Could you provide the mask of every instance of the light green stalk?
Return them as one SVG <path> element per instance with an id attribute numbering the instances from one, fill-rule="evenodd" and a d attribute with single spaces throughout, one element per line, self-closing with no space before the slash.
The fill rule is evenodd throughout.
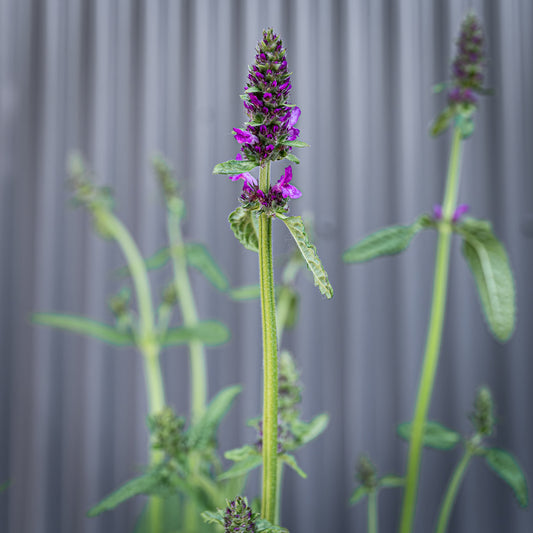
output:
<path id="1" fill-rule="evenodd" d="M 374 489 L 369 492 L 368 497 L 368 533 L 377 533 L 378 529 L 378 517 L 377 504 L 378 490 Z"/>
<path id="2" fill-rule="evenodd" d="M 153 415 L 161 411 L 165 405 L 164 389 L 159 358 L 160 346 L 155 332 L 154 317 L 149 280 L 143 257 L 130 234 L 120 220 L 107 210 L 98 210 L 93 214 L 97 220 L 115 240 L 120 246 L 128 264 L 135 288 L 139 313 L 139 329 L 136 341 L 138 347 L 143 355 L 149 414 Z M 147 514 L 151 533 L 160 533 L 163 502 L 160 497 L 154 496 L 149 499 Z M 150 448 L 150 465 L 156 465 L 164 459 L 164 452 Z"/>
<path id="3" fill-rule="evenodd" d="M 423 364 L 411 432 L 407 470 L 406 485 L 404 496 L 400 528 L 400 533 L 410 533 L 413 526 L 419 479 L 423 434 L 434 384 L 440 349 L 446 302 L 451 236 L 451 229 L 450 222 L 456 206 L 459 180 L 459 171 L 461 155 L 461 141 L 462 137 L 460 129 L 456 124 L 454 132 L 447 177 L 442 220 L 438 227 L 439 236 L 438 240 L 430 321 Z"/>
<path id="4" fill-rule="evenodd" d="M 453 506 L 457 495 L 458 489 L 461 483 L 467 467 L 470 460 L 474 454 L 470 446 L 467 445 L 466 451 L 461 460 L 458 464 L 449 483 L 440 511 L 437 526 L 436 533 L 446 533 L 447 528 L 451 512 Z"/>
<path id="5" fill-rule="evenodd" d="M 263 402 L 263 441 L 262 446 L 263 462 L 262 501 L 261 516 L 271 522 L 275 524 L 278 485 L 277 477 L 278 415 L 278 364 L 276 322 L 274 285 L 272 254 L 272 219 L 267 213 L 262 213 L 259 217 L 259 259 L 263 344 L 263 368 L 264 376 L 263 385 L 264 389 Z M 260 189 L 267 192 L 270 185 L 270 162 L 260 169 Z"/>

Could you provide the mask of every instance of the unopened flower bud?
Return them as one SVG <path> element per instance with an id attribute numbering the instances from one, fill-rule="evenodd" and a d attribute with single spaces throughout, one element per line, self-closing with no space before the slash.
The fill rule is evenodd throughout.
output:
<path id="1" fill-rule="evenodd" d="M 470 415 L 470 419 L 477 433 L 483 436 L 489 436 L 492 434 L 494 427 L 493 402 L 491 393 L 488 387 L 480 387 L 477 392 L 474 404 L 474 412 Z"/>
<path id="2" fill-rule="evenodd" d="M 224 533 L 256 533 L 256 522 L 258 514 L 253 512 L 247 501 L 246 497 L 237 496 L 235 500 L 229 501 L 227 499 L 227 506 L 224 515 Z"/>

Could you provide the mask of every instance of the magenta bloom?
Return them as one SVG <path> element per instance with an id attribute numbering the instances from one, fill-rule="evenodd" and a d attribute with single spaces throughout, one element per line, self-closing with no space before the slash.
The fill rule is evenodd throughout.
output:
<path id="1" fill-rule="evenodd" d="M 254 135 L 249 132 L 241 130 L 237 128 L 233 128 L 234 132 L 235 139 L 241 144 L 244 143 L 254 144 L 258 142 L 258 138 Z"/>
<path id="2" fill-rule="evenodd" d="M 289 184 L 292 178 L 292 169 L 290 165 L 285 168 L 285 172 L 283 176 L 281 176 L 277 183 L 271 187 L 271 195 L 281 195 L 282 198 L 293 198 L 295 199 L 301 197 L 301 192 L 294 186 Z"/>
<path id="3" fill-rule="evenodd" d="M 455 210 L 452 216 L 451 223 L 455 224 L 459 221 L 462 216 L 468 212 L 469 208 L 469 204 L 459 204 Z M 441 220 L 443 217 L 443 213 L 442 206 L 438 204 L 433 206 L 433 214 L 435 220 Z"/>

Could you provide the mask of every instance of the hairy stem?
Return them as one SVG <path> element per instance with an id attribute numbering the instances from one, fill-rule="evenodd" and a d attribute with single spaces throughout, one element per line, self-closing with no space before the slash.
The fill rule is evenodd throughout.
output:
<path id="1" fill-rule="evenodd" d="M 437 526 L 436 533 L 444 533 L 446 532 L 451 512 L 453 506 L 457 495 L 458 489 L 461 483 L 469 462 L 473 454 L 467 445 L 465 453 L 456 468 L 449 483 L 440 511 Z"/>
<path id="2" fill-rule="evenodd" d="M 275 304 L 272 252 L 272 220 L 270 216 L 264 213 L 259 216 L 259 259 L 263 344 L 263 370 L 264 374 L 263 385 L 264 389 L 263 400 L 263 442 L 262 449 L 263 459 L 262 504 L 261 513 L 263 517 L 272 523 L 276 521 L 277 483 L 277 477 L 278 415 L 278 363 Z M 263 191 L 267 191 L 270 184 L 270 162 L 260 169 L 260 186 Z"/>
<path id="3" fill-rule="evenodd" d="M 368 497 L 368 533 L 377 533 L 378 529 L 378 522 L 377 501 L 378 491 L 376 489 L 369 492 Z"/>
<path id="4" fill-rule="evenodd" d="M 424 358 L 411 432 L 407 470 L 406 487 L 404 495 L 400 528 L 400 533 L 410 533 L 413 526 L 419 479 L 423 434 L 434 384 L 440 349 L 446 302 L 451 236 L 450 221 L 456 206 L 459 177 L 459 173 L 461 150 L 461 130 L 456 126 L 454 132 L 449 164 L 443 208 L 443 220 L 438 226 L 439 233 L 436 258 L 431 313 Z"/>
<path id="5" fill-rule="evenodd" d="M 168 211 L 167 224 L 171 257 L 174 271 L 174 282 L 185 326 L 190 328 L 195 327 L 198 323 L 197 309 L 188 274 L 186 252 L 183 241 L 179 218 L 176 214 Z M 204 346 L 202 342 L 198 340 L 189 341 L 191 388 L 191 418 L 193 425 L 205 413 L 207 400 L 207 372 Z"/>

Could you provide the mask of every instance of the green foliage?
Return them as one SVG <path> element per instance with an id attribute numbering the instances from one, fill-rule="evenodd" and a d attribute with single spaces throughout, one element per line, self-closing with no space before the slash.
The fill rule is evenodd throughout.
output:
<path id="1" fill-rule="evenodd" d="M 152 472 L 147 474 L 130 480 L 89 510 L 86 516 L 94 517 L 106 511 L 112 510 L 120 504 L 136 495 L 143 494 L 152 494 L 157 492 L 160 482 L 159 477 Z"/>
<path id="2" fill-rule="evenodd" d="M 512 489 L 519 504 L 523 507 L 528 506 L 528 491 L 526 479 L 519 465 L 514 457 L 507 451 L 496 448 L 488 448 L 484 454 L 486 462 L 494 472 L 506 482 Z"/>
<path id="3" fill-rule="evenodd" d="M 279 460 L 283 462 L 298 473 L 303 479 L 307 478 L 307 474 L 300 468 L 294 456 L 290 454 L 286 453 L 283 453 L 278 456 Z"/>
<path id="4" fill-rule="evenodd" d="M 169 247 L 167 246 L 160 249 L 153 254 L 144 261 L 146 269 L 149 271 L 156 270 L 166 265 L 170 257 Z M 127 265 L 118 269 L 114 272 L 116 276 L 123 277 L 130 276 L 131 274 L 129 267 Z"/>
<path id="5" fill-rule="evenodd" d="M 279 309 L 281 300 L 287 299 L 287 308 L 283 326 L 287 328 L 291 328 L 294 327 L 298 319 L 299 309 L 299 294 L 291 287 L 286 285 L 278 286 L 276 297 Z"/>
<path id="6" fill-rule="evenodd" d="M 186 344 L 192 341 L 197 340 L 208 346 L 216 346 L 225 343 L 230 337 L 229 329 L 222 322 L 212 320 L 199 321 L 194 327 L 181 327 L 168 329 L 165 334 L 163 339 L 161 339 L 161 346 L 166 347 Z"/>
<path id="7" fill-rule="evenodd" d="M 296 156 L 291 153 L 288 153 L 284 158 L 296 164 L 300 164 L 300 160 Z"/>
<path id="8" fill-rule="evenodd" d="M 229 289 L 229 283 L 225 275 L 208 250 L 204 245 L 197 243 L 186 243 L 185 248 L 187 261 L 189 265 L 195 268 L 205 276 L 205 277 L 214 287 L 223 292 Z"/>
<path id="9" fill-rule="evenodd" d="M 430 127 L 430 135 L 435 137 L 439 135 L 448 129 L 454 116 L 453 109 L 448 105 L 434 120 Z"/>
<path id="10" fill-rule="evenodd" d="M 385 255 L 393 255 L 401 252 L 407 248 L 414 236 L 420 231 L 427 228 L 433 227 L 435 224 L 429 215 L 422 215 L 412 224 L 407 226 L 399 225 L 388 227 L 380 230 L 368 236 L 358 243 L 344 252 L 343 256 L 343 260 L 348 263 L 364 262 Z"/>
<path id="11" fill-rule="evenodd" d="M 487 324 L 495 337 L 502 342 L 507 340 L 513 333 L 515 321 L 515 290 L 513 277 L 506 252 L 503 246 L 494 235 L 490 224 L 486 221 L 471 219 L 467 219 L 455 229 L 463 238 L 463 254 L 474 277 Z"/>
<path id="12" fill-rule="evenodd" d="M 253 170 L 257 166 L 256 162 L 243 160 L 241 161 L 234 160 L 230 160 L 225 162 L 217 164 L 213 170 L 213 174 L 236 175 Z"/>
<path id="13" fill-rule="evenodd" d="M 255 533 L 289 533 L 287 529 L 273 525 L 265 519 L 259 517 L 255 517 Z M 205 522 L 212 524 L 216 524 L 224 527 L 225 523 L 225 510 L 217 509 L 217 512 L 205 511 L 201 515 Z"/>
<path id="14" fill-rule="evenodd" d="M 371 489 L 370 489 L 363 485 L 359 485 L 355 490 L 350 498 L 349 503 L 350 505 L 354 505 L 359 502 L 365 497 L 367 496 Z"/>
<path id="15" fill-rule="evenodd" d="M 281 219 L 286 224 L 310 270 L 313 274 L 315 285 L 319 287 L 320 292 L 328 298 L 333 297 L 333 289 L 329 281 L 327 273 L 323 267 L 317 254 L 316 247 L 310 242 L 305 230 L 304 224 L 302 218 L 298 216 L 294 217 L 289 217 L 277 213 L 277 217 Z"/>
<path id="16" fill-rule="evenodd" d="M 229 290 L 229 294 L 232 299 L 236 301 L 241 301 L 255 299 L 260 298 L 260 285 L 256 284 L 237 287 Z"/>
<path id="17" fill-rule="evenodd" d="M 256 446 L 247 445 L 224 453 L 225 457 L 235 462 L 229 469 L 218 476 L 218 480 L 224 480 L 242 476 L 248 473 L 258 467 L 262 464 L 262 454 L 258 451 Z"/>
<path id="18" fill-rule="evenodd" d="M 236 237 L 244 247 L 252 251 L 258 252 L 259 243 L 258 242 L 258 224 L 257 215 L 253 212 L 242 207 L 237 207 L 229 216 L 230 225 Z"/>
<path id="19" fill-rule="evenodd" d="M 299 147 L 309 147 L 309 144 L 306 143 L 302 141 L 294 140 L 296 141 L 284 141 L 283 144 L 284 146 Z"/>
<path id="20" fill-rule="evenodd" d="M 287 446 L 286 448 L 290 450 L 296 449 L 310 442 L 315 439 L 324 432 L 329 422 L 329 415 L 324 413 L 318 415 L 312 420 L 309 422 L 304 422 L 298 419 L 290 423 L 290 428 L 295 440 L 293 446 Z"/>
<path id="21" fill-rule="evenodd" d="M 405 485 L 405 478 L 392 474 L 386 475 L 379 479 L 378 483 L 380 487 L 387 488 L 394 488 L 401 487 Z"/>
<path id="22" fill-rule="evenodd" d="M 471 421 L 478 434 L 484 437 L 489 436 L 493 433 L 494 425 L 493 403 L 491 393 L 488 387 L 480 387 L 477 392 L 474 407 L 474 411 L 470 416 Z"/>
<path id="23" fill-rule="evenodd" d="M 189 436 L 189 447 L 197 449 L 202 449 L 214 443 L 216 439 L 216 433 L 219 425 L 222 419 L 230 408 L 236 396 L 241 392 L 242 388 L 239 384 L 222 389 L 212 400 L 207 407 L 205 412 L 198 422 L 190 429 Z"/>
<path id="24" fill-rule="evenodd" d="M 117 346 L 131 346 L 135 344 L 133 336 L 128 332 L 124 331 L 120 331 L 107 324 L 80 316 L 70 314 L 52 313 L 34 313 L 32 316 L 32 322 L 36 324 L 48 326 L 96 338 L 104 342 Z"/>
<path id="25" fill-rule="evenodd" d="M 461 440 L 461 435 L 458 433 L 434 421 L 427 421 L 424 427 L 423 441 L 423 445 L 441 450 L 449 450 L 455 447 Z M 411 434 L 411 422 L 406 422 L 398 425 L 397 432 L 400 437 L 406 440 L 410 440 Z"/>
<path id="26" fill-rule="evenodd" d="M 5 492 L 3 491 L 7 490 L 11 483 L 10 481 L 6 481 L 6 482 L 0 485 L 0 493 Z"/>

